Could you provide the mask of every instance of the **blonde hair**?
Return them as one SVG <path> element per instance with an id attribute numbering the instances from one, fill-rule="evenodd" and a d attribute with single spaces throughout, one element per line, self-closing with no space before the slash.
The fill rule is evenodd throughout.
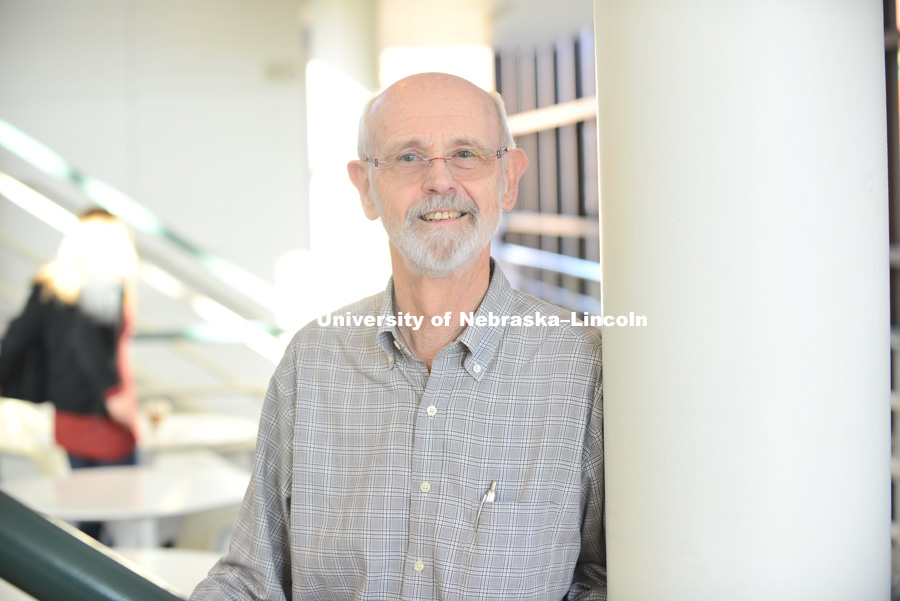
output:
<path id="1" fill-rule="evenodd" d="M 134 303 L 138 258 L 130 228 L 116 216 L 102 209 L 91 209 L 81 216 L 76 227 L 65 235 L 58 249 L 56 259 L 41 268 L 36 279 L 44 288 L 45 301 L 52 296 L 69 305 L 74 305 L 79 300 L 84 286 L 89 280 L 100 279 L 122 283 L 125 304 Z"/>

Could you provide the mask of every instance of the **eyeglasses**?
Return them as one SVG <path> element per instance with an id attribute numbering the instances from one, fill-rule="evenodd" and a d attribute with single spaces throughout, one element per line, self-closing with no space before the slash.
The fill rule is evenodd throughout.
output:
<path id="1" fill-rule="evenodd" d="M 387 172 L 405 179 L 413 179 L 423 177 L 432 162 L 436 160 L 444 161 L 454 179 L 461 181 L 468 181 L 481 179 L 489 175 L 492 169 L 494 159 L 501 159 L 508 151 L 508 147 L 495 151 L 484 149 L 462 149 L 454 151 L 451 156 L 427 158 L 416 152 L 405 152 L 391 159 L 384 160 L 365 157 L 365 161 L 371 164 L 380 171 Z"/>

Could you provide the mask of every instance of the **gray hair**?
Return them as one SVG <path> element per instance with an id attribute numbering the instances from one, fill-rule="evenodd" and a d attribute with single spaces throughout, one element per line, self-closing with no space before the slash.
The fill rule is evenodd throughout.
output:
<path id="1" fill-rule="evenodd" d="M 362 111 L 358 128 L 358 145 L 357 150 L 359 159 L 362 160 L 370 156 L 370 143 L 368 131 L 368 118 L 374 103 L 380 95 L 380 92 L 373 95 L 366 103 Z M 505 104 L 502 96 L 496 91 L 487 92 L 494 102 L 499 118 L 501 126 L 501 147 L 511 150 L 516 148 L 514 139 L 510 131 Z"/>

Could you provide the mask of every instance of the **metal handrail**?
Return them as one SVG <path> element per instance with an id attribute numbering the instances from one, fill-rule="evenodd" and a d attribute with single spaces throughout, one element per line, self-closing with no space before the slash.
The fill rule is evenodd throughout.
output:
<path id="1" fill-rule="evenodd" d="M 42 601 L 65 599 L 69 601 L 184 601 L 177 596 L 130 569 L 100 550 L 101 545 L 91 543 L 65 531 L 62 525 L 50 521 L 1 491 L 0 493 L 0 577 L 32 596 Z"/>
<path id="2" fill-rule="evenodd" d="M 503 244 L 497 246 L 492 253 L 497 259 L 512 264 L 549 270 L 584 279 L 598 282 L 602 282 L 602 271 L 601 264 L 596 262 L 578 258 L 566 256 L 551 252 L 513 244 Z"/>

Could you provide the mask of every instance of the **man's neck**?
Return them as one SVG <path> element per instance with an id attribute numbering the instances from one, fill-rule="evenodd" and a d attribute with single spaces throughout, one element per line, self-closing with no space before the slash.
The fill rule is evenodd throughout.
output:
<path id="1" fill-rule="evenodd" d="M 401 333 L 406 344 L 416 357 L 424 362 L 430 371 L 433 359 L 440 350 L 458 338 L 465 328 L 460 325 L 459 313 L 475 312 L 483 299 L 490 283 L 489 245 L 479 257 L 447 278 L 432 278 L 415 275 L 407 269 L 402 257 L 391 247 L 392 257 L 395 310 L 411 315 L 424 317 L 418 330 L 402 326 Z M 444 317 L 449 313 L 450 317 L 448 326 Z M 441 325 L 432 324 L 432 317 L 437 324 L 439 317 Z"/>

